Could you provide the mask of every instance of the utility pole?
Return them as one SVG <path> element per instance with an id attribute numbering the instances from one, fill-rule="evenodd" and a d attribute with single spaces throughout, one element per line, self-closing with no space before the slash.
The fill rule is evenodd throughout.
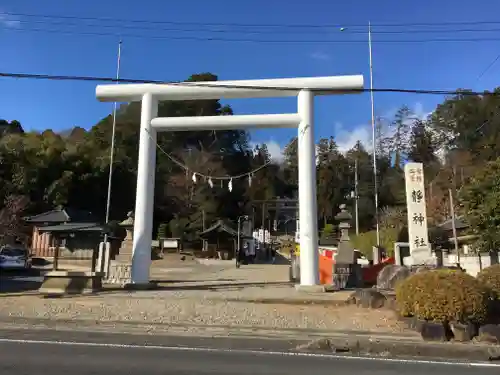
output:
<path id="1" fill-rule="evenodd" d="M 265 216 L 266 204 L 267 203 L 263 202 L 262 207 L 262 220 L 261 224 L 262 232 L 262 242 L 264 249 L 265 247 L 265 241 L 266 237 L 265 228 Z"/>
<path id="2" fill-rule="evenodd" d="M 116 128 L 116 122 L 117 102 L 114 102 L 113 106 L 112 125 L 112 134 L 110 156 L 110 160 L 108 182 L 107 198 L 106 209 L 106 216 L 105 221 L 107 225 L 109 221 L 110 207 L 111 196 L 112 184 L 112 180 L 114 157 L 115 140 Z M 121 55 L 121 51 L 122 41 L 120 40 L 118 45 L 117 64 L 116 76 L 117 84 L 120 76 Z"/>
<path id="3" fill-rule="evenodd" d="M 359 235 L 359 220 L 358 201 L 358 197 L 359 199 L 358 192 L 358 160 L 356 157 L 355 162 L 355 221 L 356 231 L 356 235 Z"/>
<path id="4" fill-rule="evenodd" d="M 373 69 L 372 48 L 372 44 L 371 21 L 368 24 L 368 36 L 369 58 L 370 86 L 371 117 L 372 133 L 373 162 L 374 193 L 375 212 L 376 224 L 376 236 L 377 246 L 380 246 L 379 204 L 378 195 L 378 181 L 377 170 L 376 147 L 376 133 L 375 118 L 374 103 L 373 80 Z M 342 27 L 339 31 L 344 31 L 348 28 Z"/>
<path id="5" fill-rule="evenodd" d="M 110 159 L 108 181 L 107 196 L 105 218 L 106 226 L 109 222 L 111 197 L 114 156 L 116 127 L 117 101 L 113 103 L 112 125 L 112 134 L 110 154 Z M 104 271 L 107 276 L 110 260 L 110 245 L 108 242 L 108 234 L 106 229 L 103 243 L 101 243 L 99 247 L 98 270 L 100 272 Z M 116 84 L 118 84 L 120 75 L 121 59 L 121 50 L 122 42 L 120 39 L 118 46 L 116 78 Z"/>
<path id="6" fill-rule="evenodd" d="M 454 206 L 453 195 L 451 187 L 448 191 L 449 193 L 450 209 L 452 224 L 452 230 L 454 241 L 454 245 L 457 256 L 457 262 L 460 266 L 460 254 L 458 246 L 458 241 L 457 236 L 455 219 Z"/>
<path id="7" fill-rule="evenodd" d="M 377 165 L 376 152 L 376 135 L 375 122 L 374 103 L 373 80 L 373 74 L 372 51 L 372 43 L 371 24 L 369 21 L 368 28 L 369 59 L 370 77 L 370 89 L 371 111 L 372 137 L 373 159 L 373 166 L 374 188 L 375 217 L 376 219 L 376 230 L 377 246 L 380 246 L 380 239 L 379 216 L 378 187 Z"/>

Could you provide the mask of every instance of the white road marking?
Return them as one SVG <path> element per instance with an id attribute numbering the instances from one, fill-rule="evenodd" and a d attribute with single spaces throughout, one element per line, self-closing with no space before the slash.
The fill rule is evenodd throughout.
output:
<path id="1" fill-rule="evenodd" d="M 345 355 L 294 352 L 249 350 L 239 349 L 220 349 L 197 347 L 182 347 L 154 345 L 140 345 L 88 342 L 66 341 L 36 340 L 22 339 L 6 339 L 0 338 L 0 343 L 31 344 L 92 347 L 116 348 L 129 349 L 147 349 L 194 352 L 217 353 L 223 353 L 246 354 L 293 357 L 299 357 L 322 358 L 336 360 L 357 360 L 383 362 L 400 364 L 429 365 L 440 365 L 483 368 L 500 368 L 500 363 L 481 362 L 447 361 L 411 359 L 403 359 Z"/>

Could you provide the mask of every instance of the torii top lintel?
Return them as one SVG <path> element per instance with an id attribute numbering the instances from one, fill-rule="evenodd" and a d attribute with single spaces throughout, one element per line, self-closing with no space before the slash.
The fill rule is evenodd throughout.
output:
<path id="1" fill-rule="evenodd" d="M 125 102 L 140 101 L 145 93 L 149 93 L 159 100 L 198 100 L 246 98 L 285 97 L 297 96 L 301 90 L 309 90 L 314 91 L 315 95 L 324 95 L 358 93 L 363 89 L 364 81 L 362 75 L 350 75 L 346 76 L 336 76 L 270 79 L 230 81 L 190 82 L 163 84 L 119 84 L 97 85 L 96 90 L 96 96 L 98 100 L 105 102 Z"/>

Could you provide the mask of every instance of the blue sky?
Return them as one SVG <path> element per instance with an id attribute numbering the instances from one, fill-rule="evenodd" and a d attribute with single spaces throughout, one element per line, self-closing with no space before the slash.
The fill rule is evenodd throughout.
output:
<path id="1" fill-rule="evenodd" d="M 194 73 L 210 71 L 224 80 L 350 74 L 363 74 L 368 88 L 369 79 L 368 46 L 365 26 L 370 20 L 374 25 L 389 24 L 495 21 L 500 11 L 500 3 L 492 1 L 435 0 L 401 1 L 265 0 L 240 1 L 230 0 L 194 0 L 172 1 L 148 0 L 88 0 L 84 2 L 75 0 L 0 0 L 0 12 L 58 16 L 68 16 L 200 23 L 349 25 L 343 34 L 337 26 L 318 34 L 318 29 L 278 29 L 279 33 L 269 34 L 274 29 L 262 27 L 252 29 L 265 34 L 238 34 L 233 31 L 222 34 L 160 30 L 160 38 L 154 39 L 152 30 L 131 29 L 149 25 L 127 23 L 121 28 L 61 25 L 62 19 L 44 19 L 25 16 L 0 16 L 0 71 L 9 72 L 74 75 L 111 76 L 115 74 L 118 36 L 102 35 L 82 35 L 83 32 L 139 34 L 145 37 L 124 36 L 121 77 L 166 80 L 182 80 Z M 453 33 L 440 34 L 433 31 L 440 26 L 412 27 L 419 32 L 383 36 L 380 32 L 391 28 L 374 26 L 373 58 L 375 87 L 446 89 L 469 87 L 479 90 L 493 87 L 499 82 L 494 78 L 500 72 L 500 62 L 494 66 L 478 81 L 478 77 L 500 52 L 500 41 L 403 43 L 380 43 L 382 39 L 416 39 L 496 37 L 495 32 Z M 95 98 L 95 83 L 19 80 L 0 78 L 2 93 L 0 118 L 20 120 L 27 129 L 67 129 L 73 126 L 90 127 L 111 111 L 111 104 L 97 102 Z M 323 97 L 316 99 L 317 138 L 333 135 L 344 148 L 358 140 L 370 141 L 370 103 L 368 94 L 343 96 Z M 439 96 L 382 93 L 375 95 L 376 115 L 385 116 L 404 103 L 422 114 L 430 111 L 443 99 Z M 240 99 L 230 102 L 237 114 L 294 112 L 296 108 L 295 99 Z M 274 152 L 294 135 L 293 130 L 263 130 L 252 133 L 252 142 L 268 142 Z M 307 40 L 316 42 L 259 43 L 168 39 L 180 36 L 205 37 L 209 35 L 228 39 Z M 172 28 L 197 28 L 201 26 L 152 24 L 148 27 Z M 495 28 L 495 25 L 484 26 L 454 25 L 455 29 Z M 34 31 L 35 29 L 69 30 L 73 33 Z M 342 40 L 342 43 L 328 43 L 321 40 Z"/>

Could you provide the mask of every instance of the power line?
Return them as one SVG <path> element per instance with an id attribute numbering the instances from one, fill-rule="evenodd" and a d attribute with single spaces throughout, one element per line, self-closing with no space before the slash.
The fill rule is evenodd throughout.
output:
<path id="1" fill-rule="evenodd" d="M 88 17 L 68 15 L 33 14 L 27 13 L 0 12 L 1 15 L 12 17 L 21 17 L 53 19 L 83 20 L 92 21 L 128 23 L 167 24 L 174 25 L 220 26 L 243 27 L 257 27 L 290 28 L 307 28 L 318 29 L 346 27 L 359 27 L 366 28 L 366 24 L 342 24 L 288 24 L 244 23 L 210 22 L 191 22 L 164 20 L 130 19 L 103 17 Z M 429 22 L 383 23 L 372 23 L 372 27 L 420 27 L 437 26 L 492 25 L 500 25 L 500 21 L 482 21 L 477 21 Z"/>
<path id="2" fill-rule="evenodd" d="M 69 21 L 80 21 L 78 22 L 69 22 L 65 20 L 61 21 L 57 19 L 55 21 L 43 19 L 41 20 L 15 20 L 20 24 L 37 24 L 53 26 L 70 26 L 100 28 L 110 29 L 115 28 L 130 30 L 164 31 L 187 32 L 222 33 L 249 34 L 314 34 L 324 34 L 325 30 L 321 29 L 305 30 L 301 29 L 293 30 L 286 29 L 282 31 L 274 29 L 251 28 L 241 29 L 230 29 L 235 26 L 227 25 L 193 25 L 189 24 L 173 25 L 176 27 L 165 27 L 161 25 L 154 26 L 148 25 L 144 26 L 141 24 L 137 26 L 123 23 L 115 24 L 105 23 L 95 24 L 81 23 L 88 21 L 96 22 L 99 20 L 75 19 Z M 490 28 L 488 29 L 480 28 L 426 29 L 404 30 L 373 30 L 371 34 L 388 35 L 429 34 L 458 33 L 479 33 L 488 32 L 495 33 L 500 31 L 500 28 Z M 350 28 L 345 28 L 341 34 L 347 34 L 366 35 L 367 31 L 362 29 L 360 30 L 353 30 Z M 335 28 L 339 29 L 339 27 L 333 26 L 325 26 L 325 28 Z M 206 27 L 218 27 L 218 29 L 206 29 Z M 198 28 L 193 28 L 192 26 L 198 26 Z M 187 28 L 181 26 L 190 26 Z"/>
<path id="3" fill-rule="evenodd" d="M 232 38 L 205 36 L 191 36 L 144 34 L 140 34 L 116 32 L 83 31 L 79 30 L 48 29 L 44 28 L 10 28 L 4 27 L 3 30 L 18 32 L 32 32 L 49 33 L 87 36 L 112 37 L 122 39 L 129 38 L 133 38 L 153 40 L 169 40 L 209 42 L 257 43 L 286 44 L 312 44 L 316 43 L 333 44 L 338 44 L 367 43 L 365 39 L 269 39 L 247 38 Z M 409 39 L 376 39 L 372 44 L 423 43 L 441 43 L 494 42 L 500 41 L 500 37 L 471 37 L 467 38 L 431 38 Z"/>
<path id="4" fill-rule="evenodd" d="M 89 76 L 63 75 L 34 74 L 30 73 L 16 73 L 0 72 L 0 78 L 29 79 L 64 81 L 77 81 L 118 83 L 144 83 L 197 86 L 196 85 L 207 87 L 230 88 L 243 88 L 259 90 L 286 91 L 294 91 L 301 88 L 293 87 L 279 87 L 259 86 L 255 85 L 251 86 L 247 85 L 243 86 L 234 85 L 212 84 L 205 82 L 201 83 L 180 81 L 169 81 L 149 80 L 135 79 L 107 77 Z M 465 95 L 500 96 L 500 92 L 481 92 L 469 90 L 445 90 L 423 89 L 378 88 L 371 89 L 350 90 L 353 92 L 363 92 L 398 93 L 427 94 L 438 95 Z M 328 91 L 328 88 L 318 88 L 314 91 Z"/>
<path id="5" fill-rule="evenodd" d="M 498 54 L 493 61 L 489 64 L 488 64 L 486 68 L 481 72 L 476 81 L 477 82 L 493 67 L 500 58 L 500 54 Z"/>

